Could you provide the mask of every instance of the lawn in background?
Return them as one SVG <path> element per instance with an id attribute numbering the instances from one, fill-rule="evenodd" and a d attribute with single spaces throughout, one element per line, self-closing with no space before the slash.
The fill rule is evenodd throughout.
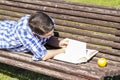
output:
<path id="1" fill-rule="evenodd" d="M 77 2 L 91 4 L 93 4 L 106 6 L 119 7 L 120 7 L 120 0 L 67 0 L 65 1 Z"/>

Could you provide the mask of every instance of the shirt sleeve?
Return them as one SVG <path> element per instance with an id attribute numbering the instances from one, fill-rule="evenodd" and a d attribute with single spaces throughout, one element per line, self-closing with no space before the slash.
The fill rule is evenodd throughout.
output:
<path id="1" fill-rule="evenodd" d="M 20 28 L 18 31 L 18 36 L 21 42 L 24 46 L 25 47 L 34 54 L 33 59 L 34 60 L 41 60 L 42 58 L 47 52 L 46 48 L 45 48 L 43 44 L 42 46 L 42 40 L 39 39 L 35 37 L 32 33 L 33 32 L 31 32 L 28 30 Z"/>

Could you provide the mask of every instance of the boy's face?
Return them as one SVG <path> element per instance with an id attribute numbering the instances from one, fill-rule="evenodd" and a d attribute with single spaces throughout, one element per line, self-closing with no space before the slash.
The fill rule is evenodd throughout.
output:
<path id="1" fill-rule="evenodd" d="M 35 34 L 41 37 L 46 38 L 53 36 L 54 36 L 54 29 L 50 31 L 50 32 L 43 35 L 40 35 L 34 32 L 32 33 Z"/>
<path id="2" fill-rule="evenodd" d="M 54 36 L 54 30 L 50 31 L 49 33 L 42 35 L 41 36 L 41 37 L 46 38 L 53 36 Z"/>

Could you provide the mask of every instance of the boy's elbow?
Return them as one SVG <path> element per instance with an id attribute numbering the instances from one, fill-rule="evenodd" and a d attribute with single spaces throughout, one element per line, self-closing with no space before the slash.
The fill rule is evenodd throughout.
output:
<path id="1" fill-rule="evenodd" d="M 43 61 L 47 60 L 47 59 L 43 57 L 42 59 Z"/>

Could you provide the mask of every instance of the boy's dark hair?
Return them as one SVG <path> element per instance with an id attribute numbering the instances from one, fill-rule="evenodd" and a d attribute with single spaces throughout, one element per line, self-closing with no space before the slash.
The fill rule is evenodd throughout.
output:
<path id="1" fill-rule="evenodd" d="M 33 14 L 32 14 L 29 20 L 29 26 L 31 27 L 32 31 L 40 35 L 43 35 L 49 32 L 55 28 L 55 24 L 52 18 L 50 17 L 46 14 L 42 12 L 37 12 Z"/>

